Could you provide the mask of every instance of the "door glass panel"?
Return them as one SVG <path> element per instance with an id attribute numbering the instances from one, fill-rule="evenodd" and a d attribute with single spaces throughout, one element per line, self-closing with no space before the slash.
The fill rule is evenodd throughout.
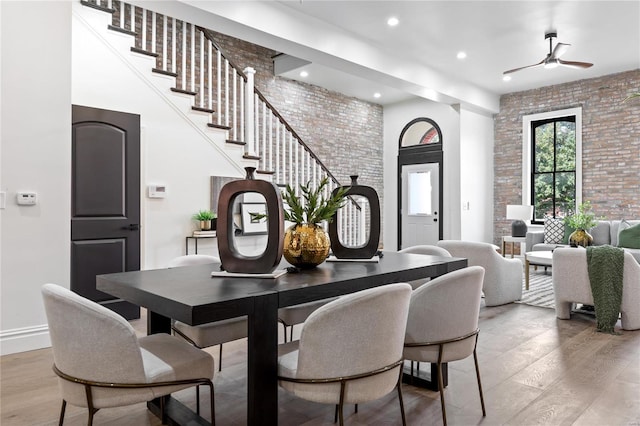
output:
<path id="1" fill-rule="evenodd" d="M 408 177 L 408 215 L 433 215 L 432 202 L 431 171 L 421 171 L 419 172 L 409 172 Z"/>

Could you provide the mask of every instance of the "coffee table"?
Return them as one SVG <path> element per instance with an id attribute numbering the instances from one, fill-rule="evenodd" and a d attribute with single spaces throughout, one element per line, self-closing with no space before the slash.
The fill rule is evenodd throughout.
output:
<path id="1" fill-rule="evenodd" d="M 529 273 L 530 265 L 552 266 L 553 251 L 532 251 L 525 253 L 525 286 L 526 290 L 529 290 L 529 279 L 530 281 Z"/>

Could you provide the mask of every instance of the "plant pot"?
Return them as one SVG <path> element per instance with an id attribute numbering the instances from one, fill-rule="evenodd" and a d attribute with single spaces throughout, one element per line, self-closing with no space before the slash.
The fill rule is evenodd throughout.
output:
<path id="1" fill-rule="evenodd" d="M 582 229 L 578 229 L 571 233 L 569 237 L 569 242 L 572 247 L 582 246 L 583 247 L 591 246 L 593 243 L 593 238 L 586 230 Z"/>
<path id="2" fill-rule="evenodd" d="M 212 230 L 211 229 L 211 220 L 200 220 L 200 229 L 204 231 Z"/>
<path id="3" fill-rule="evenodd" d="M 330 247 L 330 240 L 328 235 L 323 228 L 317 225 L 309 224 L 295 224 L 287 229 L 284 236 L 283 254 L 286 260 L 294 266 L 304 269 L 311 269 L 324 262 L 328 255 Z"/>

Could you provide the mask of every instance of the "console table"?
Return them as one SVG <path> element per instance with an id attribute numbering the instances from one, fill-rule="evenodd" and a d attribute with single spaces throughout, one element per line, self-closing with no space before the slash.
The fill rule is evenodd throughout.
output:
<path id="1" fill-rule="evenodd" d="M 97 289 L 148 308 L 148 333 L 170 332 L 171 318 L 193 325 L 248 315 L 248 392 L 247 425 L 278 425 L 277 338 L 277 313 L 279 308 L 342 295 L 395 282 L 404 282 L 430 277 L 436 277 L 467 266 L 467 259 L 385 252 L 379 262 L 326 262 L 315 268 L 297 273 L 288 273 L 276 279 L 238 278 L 211 278 L 215 265 L 201 265 L 177 268 L 97 275 Z M 209 424 L 205 420 L 173 398 L 169 398 L 165 407 L 171 424 Z M 158 413 L 159 400 L 148 404 L 153 413 Z M 291 266 L 283 259 L 280 268 Z"/>
<path id="2" fill-rule="evenodd" d="M 215 238 L 218 236 L 214 234 L 209 234 L 211 235 L 195 235 L 187 236 L 185 239 L 185 255 L 189 255 L 189 240 L 192 239 L 194 240 L 195 250 L 195 254 L 198 254 L 198 239 L 202 239 Z"/>

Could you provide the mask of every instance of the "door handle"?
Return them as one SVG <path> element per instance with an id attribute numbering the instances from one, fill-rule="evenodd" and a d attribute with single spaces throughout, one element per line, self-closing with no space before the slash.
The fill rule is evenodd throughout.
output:
<path id="1" fill-rule="evenodd" d="M 136 231 L 140 229 L 140 228 L 139 224 L 130 224 L 127 226 L 123 226 L 121 229 L 125 230 Z"/>

